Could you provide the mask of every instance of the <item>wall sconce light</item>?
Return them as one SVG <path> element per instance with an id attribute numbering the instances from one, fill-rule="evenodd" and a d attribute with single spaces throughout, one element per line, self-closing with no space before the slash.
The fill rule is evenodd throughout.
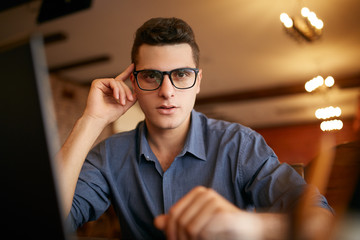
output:
<path id="1" fill-rule="evenodd" d="M 330 107 L 322 108 L 317 109 L 315 113 L 315 116 L 319 119 L 326 119 L 334 117 L 339 117 L 341 114 L 341 109 L 339 107 L 335 107 L 331 106 Z"/>
<path id="2" fill-rule="evenodd" d="M 339 117 L 341 114 L 341 108 L 339 107 L 335 107 L 331 106 L 329 107 L 316 109 L 315 116 L 319 119 L 329 119 L 321 122 L 320 127 L 322 131 L 327 131 L 338 130 L 342 129 L 343 125 L 343 123 L 342 121 L 338 119 L 333 119 Z"/>
<path id="3" fill-rule="evenodd" d="M 280 20 L 283 24 L 286 32 L 290 35 L 297 40 L 303 39 L 309 42 L 311 42 L 317 39 L 321 36 L 324 25 L 323 21 L 317 17 L 315 13 L 309 10 L 309 9 L 305 7 L 301 9 L 301 18 L 292 18 L 287 14 L 283 12 L 280 16 Z"/>
<path id="4" fill-rule="evenodd" d="M 328 76 L 324 81 L 324 78 L 321 76 L 317 76 L 310 80 L 305 83 L 305 89 L 307 92 L 311 92 L 314 91 L 319 88 L 323 86 L 329 88 L 333 86 L 335 82 L 334 78 L 332 76 Z"/>
<path id="5" fill-rule="evenodd" d="M 322 131 L 327 131 L 338 130 L 342 129 L 343 125 L 342 121 L 334 118 L 340 117 L 340 116 L 342 112 L 340 107 L 335 107 L 331 106 L 329 107 L 316 109 L 315 114 L 316 118 L 326 120 L 321 122 L 320 127 Z M 325 80 L 322 76 L 317 76 L 310 80 L 305 83 L 305 88 L 307 92 L 312 92 L 319 89 L 319 88 L 326 89 L 325 90 L 331 87 L 335 84 L 335 80 L 332 76 L 328 76 Z"/>
<path id="6" fill-rule="evenodd" d="M 324 121 L 320 124 L 320 127 L 323 132 L 324 131 L 341 130 L 343 126 L 343 122 L 340 120 L 334 119 L 336 120 Z"/>

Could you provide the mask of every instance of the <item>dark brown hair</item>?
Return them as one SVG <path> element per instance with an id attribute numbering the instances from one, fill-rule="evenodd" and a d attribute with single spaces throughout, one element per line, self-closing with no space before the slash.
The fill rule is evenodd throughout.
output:
<path id="1" fill-rule="evenodd" d="M 131 54 L 131 58 L 132 62 L 136 64 L 138 60 L 137 57 L 138 57 L 139 49 L 142 44 L 146 44 L 156 46 L 169 45 L 176 44 L 185 43 L 189 44 L 192 49 L 193 57 L 195 63 L 197 68 L 199 65 L 199 48 L 195 40 L 194 34 L 190 26 L 184 21 L 180 19 L 176 18 L 152 18 L 144 23 L 136 32 Z"/>

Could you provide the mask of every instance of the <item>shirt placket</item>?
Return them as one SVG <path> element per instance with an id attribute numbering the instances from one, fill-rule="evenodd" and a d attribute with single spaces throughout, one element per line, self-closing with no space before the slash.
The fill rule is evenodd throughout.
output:
<path id="1" fill-rule="evenodd" d="M 169 209 L 171 208 L 174 203 L 173 202 L 173 194 L 172 189 L 173 185 L 172 180 L 172 173 L 175 166 L 172 166 L 175 164 L 175 160 L 172 165 L 163 173 L 162 185 L 163 189 L 163 193 L 164 213 L 168 213 Z"/>

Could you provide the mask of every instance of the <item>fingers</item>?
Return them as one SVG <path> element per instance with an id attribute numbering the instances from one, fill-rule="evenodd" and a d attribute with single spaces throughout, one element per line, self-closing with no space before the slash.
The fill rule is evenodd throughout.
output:
<path id="1" fill-rule="evenodd" d="M 119 85 L 120 83 L 120 95 L 118 95 L 123 97 L 120 99 L 119 99 L 121 104 L 124 105 L 125 105 L 126 101 L 126 99 L 132 102 L 133 101 L 134 101 L 136 97 L 135 97 L 130 89 L 124 82 L 125 80 L 129 78 L 134 69 L 134 64 L 130 64 L 125 71 L 124 71 L 114 79 Z"/>
<path id="2" fill-rule="evenodd" d="M 86 106 L 85 113 L 98 118 L 104 119 L 108 122 L 113 122 L 121 116 L 130 108 L 135 104 L 137 99 L 135 94 L 133 94 L 130 88 L 124 81 L 129 78 L 134 68 L 132 63 L 128 68 L 115 78 L 109 78 L 97 79 L 93 81 L 90 90 L 88 97 Z"/>
<path id="3" fill-rule="evenodd" d="M 203 203 L 206 202 L 207 197 L 203 197 L 208 189 L 201 187 L 196 187 L 191 191 L 183 198 L 181 199 L 170 209 L 166 232 L 170 239 L 184 239 L 188 235 L 187 230 L 188 230 L 187 225 L 195 215 L 199 212 L 201 208 Z"/>
<path id="4" fill-rule="evenodd" d="M 238 209 L 224 198 L 213 190 L 202 187 L 196 187 L 180 200 L 172 207 L 167 215 L 162 215 L 155 219 L 154 223 L 157 228 L 164 230 L 169 240 L 194 239 L 199 239 L 203 232 L 208 231 L 207 227 L 214 218 L 220 214 L 232 214 L 237 213 L 241 210 Z"/>
<path id="5" fill-rule="evenodd" d="M 134 69 L 134 64 L 130 64 L 124 71 L 112 80 L 111 80 L 109 84 L 113 91 L 113 96 L 121 105 L 125 106 L 127 101 L 133 102 L 136 98 L 135 94 L 133 94 L 131 90 L 125 83 L 125 81 L 129 78 L 131 74 Z"/>
<path id="6" fill-rule="evenodd" d="M 155 227 L 161 230 L 165 230 L 166 224 L 168 217 L 168 216 L 163 214 L 158 216 L 157 216 L 154 221 L 154 223 Z"/>
<path id="7" fill-rule="evenodd" d="M 115 79 L 111 79 L 113 80 L 110 80 L 110 87 L 112 88 L 113 92 L 113 96 L 121 105 L 125 106 L 127 102 L 127 100 L 131 102 L 133 102 L 134 101 L 136 97 L 132 92 L 128 86 L 122 81 L 116 81 Z"/>
<path id="8" fill-rule="evenodd" d="M 212 217 L 220 207 L 216 204 L 217 196 L 215 192 L 209 189 L 207 192 L 203 191 L 197 194 L 197 196 L 188 208 L 178 219 L 180 229 L 178 230 L 181 236 L 185 235 L 189 238 L 198 236 L 202 230 L 210 220 Z"/>
<path id="9" fill-rule="evenodd" d="M 218 212 L 222 211 L 222 207 L 217 204 L 216 205 L 216 200 L 215 196 L 208 196 L 206 200 L 202 206 L 198 208 L 198 211 L 192 216 L 188 219 L 180 220 L 184 225 L 184 230 L 186 235 L 191 239 L 197 239 L 201 236 L 203 231 Z"/>
<path id="10" fill-rule="evenodd" d="M 131 64 L 121 73 L 115 78 L 115 80 L 120 81 L 124 81 L 129 78 L 134 69 L 134 65 L 133 63 Z"/>

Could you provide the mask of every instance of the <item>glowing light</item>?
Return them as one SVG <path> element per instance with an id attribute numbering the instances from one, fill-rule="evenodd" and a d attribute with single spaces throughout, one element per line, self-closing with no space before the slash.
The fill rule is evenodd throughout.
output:
<path id="1" fill-rule="evenodd" d="M 317 76 L 310 80 L 305 83 L 305 88 L 307 92 L 311 92 L 320 87 L 323 85 L 324 85 L 327 87 L 331 87 L 334 85 L 335 81 L 333 77 L 332 76 L 328 76 L 324 81 L 324 78 L 321 76 Z"/>
<path id="2" fill-rule="evenodd" d="M 340 120 L 332 120 L 328 121 L 323 121 L 320 125 L 320 127 L 322 131 L 326 131 L 339 130 L 343 128 L 343 122 Z"/>
<path id="3" fill-rule="evenodd" d="M 324 84 L 324 80 L 323 77 L 319 76 L 316 77 L 306 82 L 305 87 L 305 88 L 307 92 L 311 92 L 313 91 Z"/>
<path id="4" fill-rule="evenodd" d="M 304 17 L 308 17 L 310 12 L 310 11 L 307 7 L 303 7 L 301 10 L 301 15 Z"/>
<path id="5" fill-rule="evenodd" d="M 315 13 L 309 10 L 309 9 L 305 7 L 301 9 L 301 15 L 305 18 L 307 18 L 311 25 L 317 29 L 320 30 L 324 27 L 324 24 L 322 20 L 317 17 Z"/>
<path id="6" fill-rule="evenodd" d="M 324 24 L 322 20 L 318 19 L 314 22 L 314 27 L 317 29 L 321 30 L 323 28 Z"/>
<path id="7" fill-rule="evenodd" d="M 310 12 L 307 17 L 309 19 L 310 23 L 313 23 L 318 19 L 315 13 L 314 12 Z"/>
<path id="8" fill-rule="evenodd" d="M 334 117 L 339 117 L 341 114 L 341 109 L 339 107 L 335 107 L 331 106 L 330 107 L 322 108 L 317 109 L 315 113 L 315 116 L 319 119 L 326 119 Z"/>
<path id="9" fill-rule="evenodd" d="M 293 20 L 287 15 L 289 14 L 283 13 L 280 16 L 280 20 L 284 25 L 287 28 L 291 28 L 293 25 Z"/>
<path id="10" fill-rule="evenodd" d="M 284 26 L 287 33 L 293 37 L 297 40 L 305 40 L 311 42 L 317 39 L 321 36 L 323 27 L 324 27 L 324 22 L 320 19 L 317 16 L 314 12 L 310 11 L 306 6 L 301 9 L 301 16 L 303 17 L 297 18 L 299 17 L 292 18 L 286 13 L 280 13 L 280 20 Z"/>
<path id="11" fill-rule="evenodd" d="M 334 85 L 335 81 L 333 77 L 332 76 L 328 76 L 325 80 L 325 82 L 324 82 L 327 87 L 332 87 Z"/>

